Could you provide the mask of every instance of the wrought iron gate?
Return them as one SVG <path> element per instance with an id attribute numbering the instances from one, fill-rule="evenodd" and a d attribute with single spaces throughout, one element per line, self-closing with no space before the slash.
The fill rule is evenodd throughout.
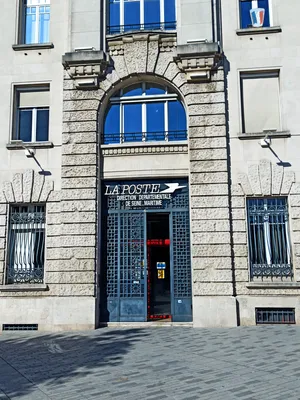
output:
<path id="1" fill-rule="evenodd" d="M 151 212 L 160 213 L 158 212 L 170 213 L 170 255 L 171 277 L 171 312 L 173 321 L 192 321 L 191 259 L 190 252 L 190 239 L 188 185 L 186 180 L 179 180 L 184 190 L 179 190 L 167 201 L 163 201 L 160 208 L 148 207 L 141 209 L 134 209 L 126 207 L 126 202 L 118 200 L 118 196 L 111 196 L 104 199 L 104 222 L 103 226 L 104 250 L 104 258 L 102 263 L 104 270 L 102 276 L 103 290 L 105 297 L 101 302 L 101 315 L 108 321 L 147 321 L 147 240 L 146 236 L 147 228 L 146 221 L 147 213 Z M 114 182 L 110 185 L 121 185 L 123 182 Z"/>

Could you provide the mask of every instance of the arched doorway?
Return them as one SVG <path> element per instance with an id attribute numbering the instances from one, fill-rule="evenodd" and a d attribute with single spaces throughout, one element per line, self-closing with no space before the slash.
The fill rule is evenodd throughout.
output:
<path id="1" fill-rule="evenodd" d="M 102 279 L 101 320 L 113 322 L 134 322 L 161 319 L 175 321 L 192 321 L 191 268 L 189 212 L 189 188 L 187 178 L 162 177 L 144 178 L 137 175 L 135 179 L 110 180 L 102 182 Z M 120 90 L 111 97 L 105 118 L 102 139 L 102 144 L 115 146 L 130 142 L 135 146 L 139 142 L 143 143 L 187 141 L 186 117 L 184 108 L 177 93 L 166 86 L 142 82 Z"/>

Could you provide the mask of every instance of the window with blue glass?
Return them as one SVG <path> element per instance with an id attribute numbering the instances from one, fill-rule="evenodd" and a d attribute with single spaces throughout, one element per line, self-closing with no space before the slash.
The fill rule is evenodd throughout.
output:
<path id="1" fill-rule="evenodd" d="M 109 16 L 108 31 L 109 34 L 117 34 L 129 31 L 144 30 L 172 30 L 176 29 L 176 0 L 109 0 L 109 8 L 108 12 Z"/>
<path id="2" fill-rule="evenodd" d="M 187 139 L 186 116 L 185 110 L 176 93 L 167 87 L 154 84 L 143 83 L 128 87 L 119 91 L 116 95 L 111 98 L 109 107 L 104 121 L 103 140 L 103 144 L 115 144 L 127 142 L 175 141 Z"/>
<path id="3" fill-rule="evenodd" d="M 249 28 L 270 27 L 271 25 L 269 4 L 269 0 L 239 0 L 240 6 L 240 28 L 243 29 Z"/>
<path id="4" fill-rule="evenodd" d="M 23 4 L 22 15 L 21 28 L 22 32 L 21 37 L 23 44 L 48 43 L 49 41 L 50 15 L 50 0 L 23 0 L 22 6 Z"/>
<path id="5" fill-rule="evenodd" d="M 41 142 L 48 141 L 49 137 L 49 86 L 41 87 L 17 87 L 15 93 L 15 111 L 14 130 L 12 140 L 21 140 L 24 142 Z"/>

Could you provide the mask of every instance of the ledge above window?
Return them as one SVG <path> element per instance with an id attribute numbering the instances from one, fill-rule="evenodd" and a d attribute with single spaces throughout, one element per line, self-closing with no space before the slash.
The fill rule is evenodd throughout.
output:
<path id="1" fill-rule="evenodd" d="M 10 285 L 1 285 L 0 288 L 0 292 L 23 292 L 42 291 L 48 291 L 49 289 L 48 285 L 44 284 L 14 284 Z"/>
<path id="2" fill-rule="evenodd" d="M 47 43 L 41 43 L 23 44 L 16 44 L 12 45 L 13 50 L 15 51 L 34 50 L 50 49 L 54 48 L 54 44 L 51 42 Z"/>
<path id="3" fill-rule="evenodd" d="M 278 33 L 282 32 L 282 30 L 280 26 L 274 26 L 270 27 L 254 28 L 238 29 L 236 30 L 236 34 L 239 36 L 252 35 L 267 34 Z"/>
<path id="4" fill-rule="evenodd" d="M 10 143 L 6 144 L 6 148 L 9 150 L 24 150 L 25 148 L 26 147 L 38 149 L 42 149 L 53 148 L 54 146 L 53 142 L 48 141 L 40 142 L 24 142 L 20 140 L 12 140 Z"/>
<path id="5" fill-rule="evenodd" d="M 269 138 L 286 138 L 291 137 L 291 135 L 290 131 L 276 131 L 272 132 L 270 131 L 268 132 L 264 132 L 244 133 L 238 133 L 237 135 L 240 140 L 244 140 L 259 139 L 264 138 L 267 136 Z"/>

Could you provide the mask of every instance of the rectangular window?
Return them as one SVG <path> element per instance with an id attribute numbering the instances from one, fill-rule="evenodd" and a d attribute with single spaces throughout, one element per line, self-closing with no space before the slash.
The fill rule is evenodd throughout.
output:
<path id="1" fill-rule="evenodd" d="M 24 142 L 31 142 L 48 141 L 49 137 L 49 86 L 36 86 L 32 87 L 16 87 L 15 92 L 14 128 L 12 140 L 21 140 Z"/>
<path id="2" fill-rule="evenodd" d="M 44 205 L 20 205 L 18 206 L 11 206 L 10 211 L 8 239 L 7 254 L 6 265 L 7 263 L 6 280 L 6 284 L 37 283 L 43 283 L 44 273 L 44 260 L 45 238 L 45 227 L 46 217 Z"/>
<path id="3" fill-rule="evenodd" d="M 281 131 L 280 114 L 279 87 L 279 71 L 271 71 L 269 72 L 258 72 L 254 73 L 250 72 L 240 73 L 241 91 L 242 121 L 242 129 L 243 133 L 255 133 L 267 131 Z"/>
<path id="4" fill-rule="evenodd" d="M 176 29 L 176 0 L 109 0 L 108 13 L 109 17 L 109 21 L 107 29 L 107 34 L 116 34 L 130 31 L 149 30 L 172 30 Z"/>
<path id="5" fill-rule="evenodd" d="M 50 0 L 21 0 L 22 7 L 20 13 L 20 43 L 28 44 L 49 43 L 50 16 Z"/>
<path id="6" fill-rule="evenodd" d="M 250 265 L 250 273 L 251 279 L 261 277 L 288 277 L 292 278 L 293 274 L 292 267 L 290 238 L 289 235 L 288 206 L 286 198 L 259 198 L 257 199 L 247 199 L 248 236 Z"/>
<path id="7" fill-rule="evenodd" d="M 270 19 L 269 0 L 239 0 L 240 8 L 240 28 L 243 29 L 249 28 L 270 27 Z"/>

